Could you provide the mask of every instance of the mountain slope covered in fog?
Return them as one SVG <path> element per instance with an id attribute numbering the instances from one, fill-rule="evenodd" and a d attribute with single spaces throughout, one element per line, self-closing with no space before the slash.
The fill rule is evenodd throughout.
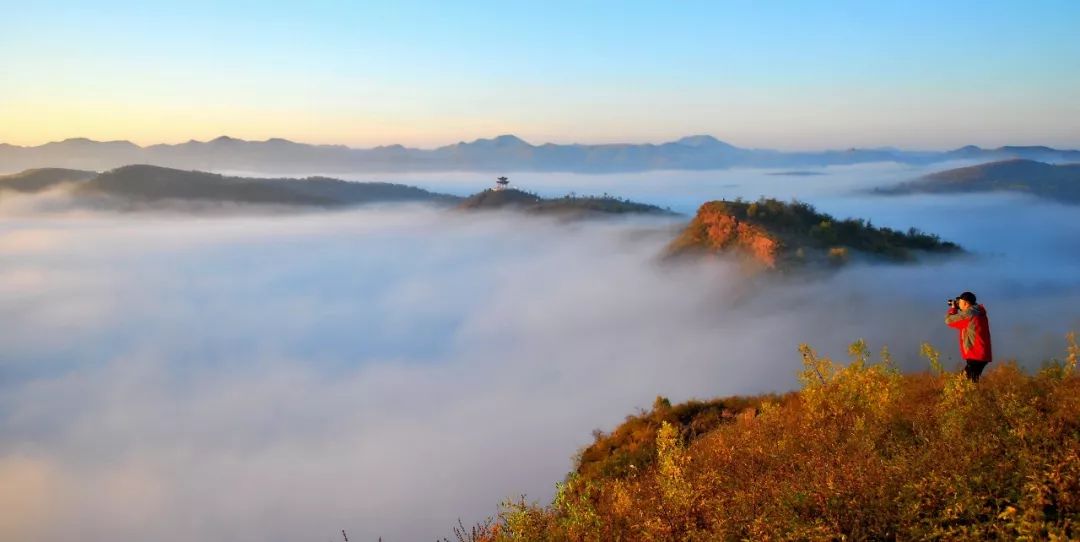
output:
<path id="1" fill-rule="evenodd" d="M 438 171 L 525 171 L 618 172 L 660 170 L 702 170 L 742 167 L 778 168 L 817 167 L 875 162 L 893 162 L 920 165 L 953 160 L 988 161 L 1018 158 L 1055 162 L 1080 161 L 1080 151 L 1036 146 L 1008 146 L 991 149 L 969 146 L 949 151 L 908 151 L 889 148 L 791 152 L 737 147 L 707 135 L 697 135 L 659 144 L 531 144 L 511 134 L 493 138 L 462 142 L 431 149 L 422 149 L 393 145 L 362 149 L 336 145 L 312 145 L 276 138 L 260 141 L 248 141 L 224 136 L 208 141 L 141 146 L 125 141 L 100 142 L 79 138 L 26 147 L 0 144 L 0 170 L 15 171 L 29 168 L 57 166 L 82 169 L 104 170 L 135 163 L 186 169 L 242 171 L 269 173 Z"/>
<path id="2" fill-rule="evenodd" d="M 885 193 L 959 193 L 1005 191 L 1021 192 L 1058 201 L 1076 204 L 1080 203 L 1080 163 L 1055 165 L 1031 160 L 1015 159 L 941 171 L 924 176 L 919 179 L 892 188 L 880 190 Z"/>
<path id="3" fill-rule="evenodd" d="M 671 211 L 657 206 L 609 196 L 583 196 L 571 195 L 555 198 L 545 198 L 516 189 L 482 191 L 466 198 L 429 191 L 408 185 L 378 182 L 353 182 L 325 177 L 291 178 L 260 178 L 227 176 L 208 172 L 183 170 L 146 165 L 127 165 L 101 173 L 53 168 L 37 169 L 0 177 L 0 191 L 9 190 L 27 193 L 37 193 L 63 185 L 72 187 L 70 193 L 79 201 L 91 204 L 127 203 L 136 205 L 165 202 L 186 202 L 329 207 L 353 206 L 370 203 L 425 202 L 446 205 L 457 204 L 457 208 L 468 211 L 500 209 L 575 218 L 604 215 L 637 214 L 674 215 Z"/>
<path id="4" fill-rule="evenodd" d="M 35 193 L 66 184 L 74 187 L 72 194 L 79 198 L 109 197 L 130 202 L 193 201 L 228 203 L 331 207 L 383 202 L 423 201 L 449 204 L 459 200 L 456 196 L 436 193 L 406 185 L 375 182 L 352 182 L 324 177 L 270 179 L 228 176 L 198 171 L 189 171 L 146 165 L 128 165 L 101 173 L 55 168 L 35 169 L 0 177 L 0 192 L 6 189 L 27 193 Z"/>
<path id="5" fill-rule="evenodd" d="M 173 199 L 265 204 L 339 206 L 378 202 L 419 201 L 453 202 L 456 197 L 429 192 L 416 187 L 386 183 L 360 183 L 322 177 L 300 179 L 282 178 L 272 179 L 233 177 L 198 171 L 187 171 L 144 165 L 131 165 L 108 171 L 80 185 L 77 191 L 82 194 L 103 194 L 141 201 L 152 201 Z"/>
<path id="6" fill-rule="evenodd" d="M 82 182 L 90 179 L 97 175 L 97 172 L 56 168 L 39 168 L 26 170 L 19 173 L 0 176 L 0 192 L 7 190 L 26 193 L 33 193 L 43 191 L 61 184 Z"/>

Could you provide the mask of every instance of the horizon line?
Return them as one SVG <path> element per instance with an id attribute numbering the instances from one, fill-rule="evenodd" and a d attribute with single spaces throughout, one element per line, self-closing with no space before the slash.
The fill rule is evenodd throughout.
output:
<path id="1" fill-rule="evenodd" d="M 1072 151 L 1078 149 L 1053 147 L 1042 144 L 1033 144 L 1023 145 L 1005 144 L 994 147 L 969 144 L 941 150 L 918 148 L 905 148 L 892 145 L 858 146 L 812 149 L 782 150 L 766 147 L 741 147 L 706 133 L 691 134 L 660 142 L 646 141 L 634 142 L 628 141 L 597 143 L 558 143 L 552 142 L 532 143 L 512 133 L 505 133 L 490 137 L 481 137 L 467 141 L 463 139 L 450 143 L 429 147 L 410 146 L 399 143 L 387 143 L 370 146 L 353 146 L 341 143 L 309 143 L 281 137 L 269 137 L 265 139 L 244 139 L 224 134 L 207 140 L 190 139 L 174 143 L 163 142 L 146 144 L 140 144 L 127 139 L 117 139 L 99 140 L 83 136 L 75 136 L 57 140 L 52 140 L 34 145 L 22 145 L 4 142 L 0 142 L 0 146 L 4 146 L 28 149 L 71 142 L 84 142 L 102 144 L 127 144 L 143 149 L 159 146 L 176 146 L 194 143 L 207 144 L 219 141 L 235 141 L 247 143 L 265 143 L 278 142 L 317 147 L 337 147 L 352 150 L 373 150 L 382 148 L 399 147 L 411 150 L 429 151 L 458 145 L 512 138 L 531 147 L 556 146 L 579 146 L 584 147 L 661 145 L 678 143 L 683 140 L 695 138 L 708 138 L 719 144 L 733 147 L 740 150 L 763 150 L 789 153 L 863 150 L 893 150 L 905 152 L 945 152 L 969 148 L 984 150 L 995 150 L 1007 148 L 1044 148 L 1061 151 Z"/>

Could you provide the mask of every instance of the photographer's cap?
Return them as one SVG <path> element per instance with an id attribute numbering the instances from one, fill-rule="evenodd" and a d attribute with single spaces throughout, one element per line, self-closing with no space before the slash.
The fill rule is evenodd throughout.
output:
<path id="1" fill-rule="evenodd" d="M 957 299 L 960 299 L 966 301 L 972 305 L 976 304 L 976 298 L 975 294 L 969 291 L 966 291 L 959 295 Z"/>

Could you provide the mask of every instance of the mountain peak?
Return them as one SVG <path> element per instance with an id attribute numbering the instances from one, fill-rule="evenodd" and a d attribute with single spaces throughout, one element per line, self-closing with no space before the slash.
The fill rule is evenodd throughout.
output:
<path id="1" fill-rule="evenodd" d="M 481 138 L 468 143 L 462 142 L 457 144 L 461 146 L 502 147 L 500 148 L 513 147 L 530 147 L 531 145 L 517 136 L 510 134 L 503 134 L 491 139 L 487 139 Z"/>
<path id="2" fill-rule="evenodd" d="M 116 147 L 120 146 L 127 147 L 138 147 L 132 142 L 125 140 L 120 140 L 98 141 L 83 137 L 76 137 L 74 138 L 68 138 L 61 141 L 53 142 L 46 144 L 49 145 L 74 146 L 84 146 L 89 147 L 97 145 Z"/>
<path id="3" fill-rule="evenodd" d="M 703 134 L 688 136 L 678 139 L 674 143 L 689 147 L 700 148 L 736 148 L 733 146 L 720 140 L 710 135 Z"/>
<path id="4" fill-rule="evenodd" d="M 523 140 L 515 135 L 509 134 L 505 134 L 497 136 L 492 140 L 495 142 L 501 144 L 528 144 Z"/>
<path id="5" fill-rule="evenodd" d="M 1057 152 L 1057 149 L 1046 146 L 1022 146 L 1006 145 L 1008 146 L 1003 146 L 998 149 L 999 151 L 1010 152 L 1042 152 L 1046 153 Z"/>

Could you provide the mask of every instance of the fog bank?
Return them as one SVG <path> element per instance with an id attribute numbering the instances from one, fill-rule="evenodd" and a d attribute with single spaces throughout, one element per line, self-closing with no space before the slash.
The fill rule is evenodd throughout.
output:
<path id="1" fill-rule="evenodd" d="M 12 198 L 0 202 L 0 388 L 0 540 L 336 540 L 344 528 L 353 540 L 424 540 L 446 535 L 459 516 L 467 522 L 495 513 L 498 501 L 522 494 L 546 501 L 594 427 L 609 429 L 660 393 L 674 400 L 792 389 L 800 363 L 796 348 L 802 341 L 838 358 L 855 338 L 890 347 L 905 370 L 925 367 L 915 354 L 921 341 L 933 341 L 955 365 L 955 337 L 941 322 L 945 297 L 973 289 L 988 306 L 999 358 L 1015 357 L 1032 366 L 1064 351 L 1064 332 L 1080 328 L 1080 244 L 1074 209 L 1011 196 L 876 199 L 800 188 L 826 211 L 872 217 L 877 225 L 919 226 L 974 249 L 972 257 L 912 266 L 854 266 L 820 279 L 751 280 L 722 260 L 670 267 L 655 260 L 677 222 L 659 219 L 564 223 L 505 214 L 466 214 L 410 206 L 298 215 L 186 216 L 65 211 L 61 204 L 46 212 Z"/>

